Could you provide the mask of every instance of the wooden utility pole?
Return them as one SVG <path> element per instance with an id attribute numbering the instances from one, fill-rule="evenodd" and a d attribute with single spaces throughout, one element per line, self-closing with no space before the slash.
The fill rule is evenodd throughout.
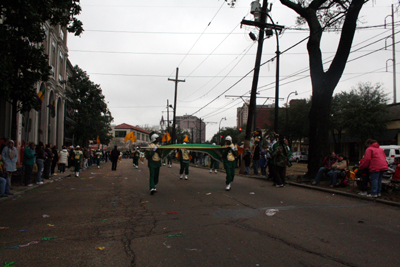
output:
<path id="1" fill-rule="evenodd" d="M 181 82 L 185 82 L 185 80 L 179 80 L 178 77 L 179 68 L 176 68 L 176 77 L 177 78 L 173 79 L 168 78 L 168 81 L 174 81 L 175 83 L 175 92 L 173 112 L 173 127 L 172 140 L 172 144 L 174 144 L 176 140 L 176 113 L 177 93 L 178 83 Z"/>

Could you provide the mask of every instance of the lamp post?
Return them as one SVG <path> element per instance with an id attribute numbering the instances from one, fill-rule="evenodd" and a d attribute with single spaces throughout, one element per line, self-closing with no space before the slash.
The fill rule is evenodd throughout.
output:
<path id="1" fill-rule="evenodd" d="M 286 118 L 285 131 L 285 135 L 287 135 L 287 131 L 288 119 L 288 100 L 291 94 L 293 94 L 298 95 L 297 90 L 296 91 L 289 93 L 288 97 L 287 95 L 286 110 Z"/>
<path id="2" fill-rule="evenodd" d="M 220 128 L 222 127 L 220 127 L 222 120 L 227 120 L 225 116 L 224 118 L 221 118 L 219 125 L 219 129 L 218 134 L 219 138 L 219 142 L 221 145 L 221 140 L 222 142 L 221 137 Z"/>

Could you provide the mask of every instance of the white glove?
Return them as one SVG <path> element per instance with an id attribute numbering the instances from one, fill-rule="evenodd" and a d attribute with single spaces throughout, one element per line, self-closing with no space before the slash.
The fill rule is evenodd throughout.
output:
<path id="1" fill-rule="evenodd" d="M 231 147 L 232 150 L 235 151 L 235 147 Z"/>
<path id="2" fill-rule="evenodd" d="M 156 151 L 158 147 L 156 145 L 153 149 L 153 151 Z"/>

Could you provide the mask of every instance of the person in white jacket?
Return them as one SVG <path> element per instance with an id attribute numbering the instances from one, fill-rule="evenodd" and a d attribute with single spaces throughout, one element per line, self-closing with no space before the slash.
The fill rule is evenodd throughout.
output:
<path id="1" fill-rule="evenodd" d="M 68 152 L 66 148 L 66 146 L 63 146 L 61 151 L 58 153 L 59 159 L 58 163 L 59 163 L 61 173 L 65 173 L 65 167 L 68 162 Z"/>

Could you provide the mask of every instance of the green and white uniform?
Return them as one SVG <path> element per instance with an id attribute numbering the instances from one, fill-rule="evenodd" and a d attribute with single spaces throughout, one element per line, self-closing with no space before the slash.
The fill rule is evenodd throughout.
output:
<path id="1" fill-rule="evenodd" d="M 80 150 L 74 150 L 74 159 L 75 171 L 75 175 L 78 176 L 79 176 L 80 166 L 81 162 L 83 158 L 83 152 Z"/>
<path id="2" fill-rule="evenodd" d="M 156 147 L 157 146 L 153 143 L 148 146 L 153 149 L 149 150 L 151 151 L 147 151 L 146 157 L 148 161 L 148 166 L 150 173 L 150 190 L 152 189 L 156 189 L 156 187 L 154 187 L 158 184 L 159 176 L 159 172 L 161 165 L 161 156 L 157 150 L 154 151 L 154 147 Z"/>
<path id="3" fill-rule="evenodd" d="M 229 185 L 234 180 L 236 163 L 235 158 L 238 154 L 237 148 L 232 144 L 224 150 L 222 154 L 223 161 L 225 170 L 226 170 L 226 185 Z"/>
<path id="4" fill-rule="evenodd" d="M 186 149 L 181 149 L 179 150 L 180 158 L 180 173 L 181 177 L 180 178 L 182 179 L 183 172 L 185 172 L 185 179 L 187 179 L 187 175 L 189 174 L 189 167 L 190 155 L 190 151 Z"/>

